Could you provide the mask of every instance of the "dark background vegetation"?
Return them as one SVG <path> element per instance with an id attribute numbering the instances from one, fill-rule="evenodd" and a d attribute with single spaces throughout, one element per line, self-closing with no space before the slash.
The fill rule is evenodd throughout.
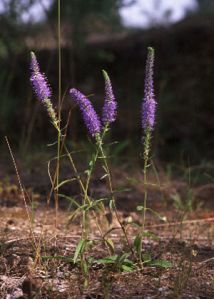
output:
<path id="1" fill-rule="evenodd" d="M 214 13 L 214 0 L 198 0 L 198 8 L 193 12 L 189 12 L 183 20 L 171 25 L 166 22 L 158 25 L 151 21 L 151 25 L 148 29 L 126 28 L 121 22 L 119 10 L 125 3 L 121 0 L 62 0 L 62 26 L 61 30 L 62 60 L 62 89 L 63 95 L 70 87 L 75 86 L 88 95 L 93 94 L 93 101 L 99 113 L 101 109 L 104 95 L 103 90 L 104 86 L 101 70 L 106 69 L 110 74 L 119 105 L 118 120 L 113 127 L 112 138 L 122 142 L 121 154 L 127 155 L 136 154 L 136 146 L 140 149 L 141 130 L 140 125 L 140 106 L 143 95 L 143 86 L 146 55 L 148 46 L 154 46 L 156 51 L 155 74 L 155 89 L 158 103 L 157 124 L 154 136 L 154 147 L 156 157 L 162 161 L 170 161 L 187 160 L 191 164 L 213 159 L 214 138 Z M 47 75 L 54 92 L 53 102 L 57 105 L 58 86 L 57 29 L 57 1 L 53 0 L 50 9 L 44 8 L 46 18 L 40 22 L 22 22 L 21 15 L 25 12 L 37 1 L 42 5 L 42 0 L 30 0 L 26 1 L 4 0 L 5 9 L 0 15 L 0 130 L 2 141 L 4 135 L 8 135 L 21 153 L 28 153 L 39 145 L 54 141 L 54 130 L 51 126 L 45 112 L 32 93 L 29 81 L 29 50 L 34 50 L 37 55 L 41 68 Z M 64 100 L 63 115 L 65 120 L 71 108 L 71 115 L 68 132 L 68 139 L 77 143 L 85 138 L 86 131 L 80 116 L 78 109 L 74 108 L 67 93 Z"/>

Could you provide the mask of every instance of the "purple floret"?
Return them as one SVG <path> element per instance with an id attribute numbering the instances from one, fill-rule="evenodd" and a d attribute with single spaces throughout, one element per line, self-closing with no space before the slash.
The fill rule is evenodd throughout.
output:
<path id="1" fill-rule="evenodd" d="M 40 72 L 39 64 L 38 63 L 35 55 L 32 51 L 31 54 L 31 70 L 32 74 L 31 75 L 30 80 L 32 84 L 34 91 L 36 94 L 39 100 L 43 102 L 45 100 L 50 98 L 51 96 L 51 91 L 46 79 L 45 75 Z"/>
<path id="2" fill-rule="evenodd" d="M 93 137 L 101 132 L 101 124 L 99 118 L 94 109 L 89 99 L 85 98 L 87 97 L 81 93 L 81 92 L 74 88 L 70 89 L 70 94 L 75 103 L 79 106 L 86 126 L 89 132 Z"/>
<path id="3" fill-rule="evenodd" d="M 117 105 L 113 91 L 110 79 L 107 73 L 103 70 L 103 73 L 105 81 L 105 97 L 102 116 L 102 121 L 104 125 L 110 124 L 111 123 L 115 121 L 117 112 Z"/>
<path id="4" fill-rule="evenodd" d="M 144 97 L 142 105 L 142 125 L 143 129 L 146 129 L 153 130 L 155 122 L 155 117 L 156 105 L 157 105 L 154 94 L 153 77 L 154 57 L 154 49 L 150 47 L 148 49 L 148 53 L 146 65 L 145 86 L 144 93 Z"/>

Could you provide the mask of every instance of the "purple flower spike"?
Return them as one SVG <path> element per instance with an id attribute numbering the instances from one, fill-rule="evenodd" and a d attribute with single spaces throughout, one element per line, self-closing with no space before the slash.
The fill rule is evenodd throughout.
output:
<path id="1" fill-rule="evenodd" d="M 39 65 L 36 58 L 35 54 L 32 51 L 31 53 L 31 69 L 32 73 L 30 79 L 30 80 L 32 83 L 33 88 L 39 100 L 43 102 L 51 97 L 51 91 L 44 74 L 43 75 L 40 71 Z"/>
<path id="2" fill-rule="evenodd" d="M 150 47 L 148 49 L 148 53 L 146 65 L 145 85 L 144 92 L 144 99 L 142 105 L 142 125 L 143 129 L 146 129 L 153 130 L 155 122 L 155 112 L 157 103 L 156 103 L 154 94 L 153 79 L 154 56 L 154 49 Z"/>
<path id="3" fill-rule="evenodd" d="M 117 108 L 117 104 L 115 100 L 115 96 L 114 96 L 112 87 L 110 79 L 106 71 L 102 70 L 105 82 L 105 98 L 102 116 L 102 121 L 104 125 L 107 125 L 115 121 L 117 112 L 116 110 Z"/>
<path id="4" fill-rule="evenodd" d="M 74 88 L 73 88 L 71 89 L 70 90 L 70 94 L 75 103 L 78 105 L 82 113 L 83 118 L 86 126 L 89 132 L 93 137 L 101 132 L 101 124 L 99 118 L 94 109 L 91 103 L 81 92 Z"/>

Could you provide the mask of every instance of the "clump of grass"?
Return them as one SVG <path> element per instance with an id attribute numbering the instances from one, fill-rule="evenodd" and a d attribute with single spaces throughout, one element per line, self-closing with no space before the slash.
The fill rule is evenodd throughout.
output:
<path id="1" fill-rule="evenodd" d="M 182 298 L 184 290 L 186 289 L 188 282 L 192 274 L 192 266 L 194 257 L 197 256 L 197 252 L 195 250 L 191 250 L 188 256 L 188 258 L 186 261 L 182 256 L 178 266 L 178 274 L 174 282 L 174 292 L 173 290 L 174 295 L 172 295 L 176 298 Z"/>

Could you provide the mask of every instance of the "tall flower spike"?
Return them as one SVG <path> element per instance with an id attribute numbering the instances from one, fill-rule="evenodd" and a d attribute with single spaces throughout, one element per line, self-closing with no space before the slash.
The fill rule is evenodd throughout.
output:
<path id="1" fill-rule="evenodd" d="M 111 82 L 109 77 L 106 71 L 102 70 L 105 82 L 105 97 L 102 115 L 102 121 L 105 126 L 115 121 L 117 112 L 116 109 L 117 109 L 117 105 L 113 91 Z"/>
<path id="2" fill-rule="evenodd" d="M 51 95 L 51 90 L 47 82 L 45 75 L 40 72 L 39 64 L 38 63 L 35 55 L 34 52 L 31 52 L 31 67 L 30 65 L 31 71 L 31 75 L 30 80 L 32 84 L 34 91 L 36 94 L 39 100 L 44 104 L 51 119 L 53 124 L 57 130 L 59 130 L 57 117 L 53 107 L 53 105 L 50 99 Z"/>
<path id="3" fill-rule="evenodd" d="M 154 60 L 154 50 L 152 47 L 148 47 L 148 53 L 146 65 L 145 85 L 144 92 L 144 97 L 142 105 L 142 125 L 143 129 L 152 131 L 154 127 L 155 121 L 155 112 L 157 103 L 156 102 L 154 94 L 153 74 Z"/>
<path id="4" fill-rule="evenodd" d="M 43 102 L 45 99 L 49 99 L 51 96 L 51 91 L 44 74 L 43 75 L 40 71 L 39 65 L 36 58 L 35 54 L 32 51 L 31 54 L 31 71 L 32 71 L 30 79 L 31 82 L 34 90 L 39 100 Z"/>
<path id="5" fill-rule="evenodd" d="M 75 103 L 79 106 L 86 126 L 88 130 L 92 137 L 93 137 L 100 133 L 101 131 L 101 124 L 99 118 L 94 109 L 89 99 L 79 91 L 77 89 L 73 88 L 71 89 L 70 90 L 70 94 Z"/>

